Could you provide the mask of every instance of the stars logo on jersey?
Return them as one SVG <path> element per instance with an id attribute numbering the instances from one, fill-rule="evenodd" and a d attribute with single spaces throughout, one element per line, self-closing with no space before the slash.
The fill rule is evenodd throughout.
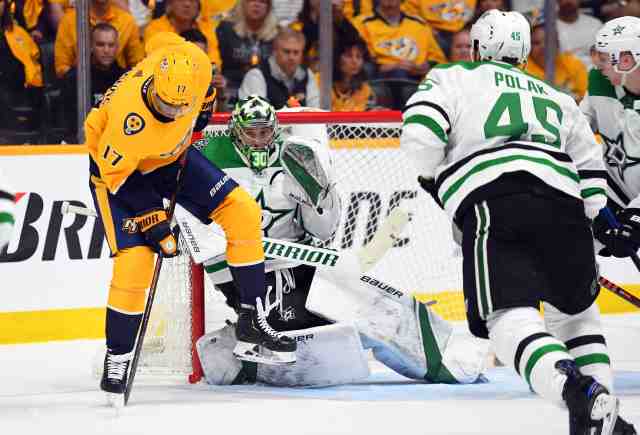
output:
<path id="1" fill-rule="evenodd" d="M 604 155 L 606 164 L 617 169 L 620 177 L 624 182 L 624 171 L 628 168 L 640 164 L 640 159 L 631 157 L 627 153 L 624 147 L 623 133 L 620 133 L 615 140 L 609 138 L 602 134 L 601 134 L 606 146 L 605 154 Z"/>
<path id="2" fill-rule="evenodd" d="M 143 118 L 137 113 L 131 112 L 125 117 L 123 129 L 125 135 L 129 136 L 137 133 L 143 130 L 145 126 L 145 122 Z"/>
<path id="3" fill-rule="evenodd" d="M 625 26 L 624 26 L 619 25 L 612 29 L 613 31 L 613 35 L 621 35 L 625 28 Z"/>
<path id="4" fill-rule="evenodd" d="M 262 210 L 262 219 L 261 228 L 265 236 L 269 237 L 269 231 L 277 221 L 283 218 L 288 214 L 292 212 L 295 209 L 274 209 L 269 207 L 266 203 L 263 190 L 260 190 L 260 192 L 256 198 L 256 201 L 260 206 Z"/>

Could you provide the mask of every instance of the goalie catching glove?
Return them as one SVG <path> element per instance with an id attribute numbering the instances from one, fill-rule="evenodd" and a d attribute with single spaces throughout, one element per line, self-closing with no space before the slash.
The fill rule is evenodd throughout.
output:
<path id="1" fill-rule="evenodd" d="M 322 213 L 323 208 L 332 208 L 333 204 L 329 202 L 333 185 L 327 169 L 332 167 L 329 155 L 321 150 L 319 141 L 307 139 L 295 136 L 291 136 L 283 142 L 281 154 L 281 161 L 286 173 L 290 176 L 295 187 L 291 186 L 286 193 L 292 199 L 298 203 L 312 207 Z"/>
<path id="2" fill-rule="evenodd" d="M 134 218 L 139 229 L 144 235 L 153 250 L 158 253 L 162 253 L 164 257 L 169 258 L 177 256 L 179 252 L 177 248 L 177 241 L 175 236 L 171 229 L 167 214 L 164 209 L 155 209 L 140 214 Z"/>
<path id="3" fill-rule="evenodd" d="M 619 258 L 628 257 L 638 251 L 640 247 L 640 209 L 636 208 L 627 208 L 615 213 L 619 224 L 619 228 L 612 228 L 609 224 L 602 212 L 594 219 L 593 226 L 594 237 L 601 243 L 605 245 L 605 249 L 601 250 L 599 254 L 603 256 L 607 256 L 612 255 Z"/>

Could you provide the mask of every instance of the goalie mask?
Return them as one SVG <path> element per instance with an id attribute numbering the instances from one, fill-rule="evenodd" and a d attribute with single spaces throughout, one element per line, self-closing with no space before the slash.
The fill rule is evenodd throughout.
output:
<path id="1" fill-rule="evenodd" d="M 600 30 L 596 36 L 596 51 L 607 55 L 609 62 L 615 71 L 624 76 L 636 70 L 640 64 L 640 18 L 629 16 L 625 16 L 608 21 Z M 632 56 L 634 63 L 631 65 L 624 61 L 625 65 L 621 64 L 621 55 L 626 53 Z"/>
<path id="2" fill-rule="evenodd" d="M 268 167 L 272 156 L 276 151 L 276 142 L 278 134 L 278 122 L 274 107 L 261 97 L 253 95 L 237 102 L 230 118 L 229 127 L 230 135 L 233 143 L 251 169 L 258 173 Z"/>

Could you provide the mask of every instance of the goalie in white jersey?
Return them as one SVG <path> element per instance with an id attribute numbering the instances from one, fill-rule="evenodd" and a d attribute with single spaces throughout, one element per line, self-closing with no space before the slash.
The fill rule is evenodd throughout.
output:
<path id="1" fill-rule="evenodd" d="M 611 373 L 598 309 L 594 302 L 599 291 L 590 222 L 605 204 L 605 174 L 601 153 L 587 122 L 571 97 L 520 70 L 530 51 L 530 26 L 520 13 L 491 10 L 482 15 L 471 29 L 473 61 L 434 67 L 405 106 L 401 146 L 417 162 L 422 186 L 431 193 L 461 231 L 464 290 L 468 323 L 474 336 L 489 338 L 499 360 L 513 367 L 539 396 L 569 408 L 570 434 L 609 434 L 626 424 L 618 419 L 618 399 L 611 395 Z M 544 321 L 538 312 L 539 302 L 545 302 Z"/>
<path id="2" fill-rule="evenodd" d="M 399 373 L 411 378 L 429 382 L 465 383 L 478 381 L 485 361 L 486 347 L 470 336 L 455 333 L 449 324 L 413 297 L 368 275 L 360 275 L 357 265 L 350 275 L 338 277 L 333 271 L 281 259 L 270 258 L 267 251 L 266 268 L 267 301 L 262 309 L 268 312 L 268 323 L 273 328 L 295 338 L 299 345 L 294 366 L 270 366 L 239 361 L 233 354 L 235 339 L 232 326 L 211 332 L 198 340 L 198 351 L 207 382 L 214 384 L 227 384 L 257 381 L 280 386 L 315 386 L 340 384 L 364 379 L 370 374 L 365 349 L 372 349 L 376 358 Z M 203 154 L 232 177 L 255 197 L 263 210 L 263 236 L 293 242 L 326 241 L 334 235 L 341 217 L 341 201 L 328 147 L 328 137 L 325 125 L 295 125 L 279 129 L 274 108 L 261 98 L 252 96 L 236 104 L 229 126 L 229 134 L 210 138 L 198 146 Z M 192 255 L 204 258 L 205 270 L 217 289 L 224 293 L 230 306 L 236 308 L 238 294 L 225 263 L 223 243 L 216 247 L 199 223 L 178 210 L 178 221 L 188 237 Z M 382 229 L 361 254 L 366 263 L 376 253 Z M 393 242 L 387 233 L 389 247 Z M 300 108 L 288 110 L 313 110 Z"/>
<path id="3" fill-rule="evenodd" d="M 608 205 L 615 214 L 620 227 L 613 228 L 604 215 L 597 218 L 594 223 L 594 235 L 605 247 L 598 252 L 602 255 L 613 255 L 617 257 L 628 257 L 640 249 L 640 67 L 640 18 L 628 16 L 614 19 L 606 23 L 596 36 L 597 68 L 591 71 L 589 76 L 588 93 L 579 106 L 589 120 L 593 130 L 599 133 L 605 146 L 604 159 L 607 172 L 607 185 Z"/>

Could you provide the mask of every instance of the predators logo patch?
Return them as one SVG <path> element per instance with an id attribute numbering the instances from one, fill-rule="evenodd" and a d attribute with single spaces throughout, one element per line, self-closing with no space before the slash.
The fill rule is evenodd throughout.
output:
<path id="1" fill-rule="evenodd" d="M 131 112 L 127 115 L 124 121 L 123 131 L 125 135 L 129 136 L 137 133 L 143 130 L 145 126 L 145 121 L 141 116 L 136 113 Z"/>

